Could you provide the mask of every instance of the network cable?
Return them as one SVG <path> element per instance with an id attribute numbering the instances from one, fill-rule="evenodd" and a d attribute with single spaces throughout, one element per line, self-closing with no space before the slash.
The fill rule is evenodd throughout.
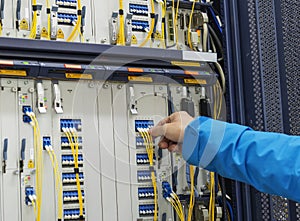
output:
<path id="1" fill-rule="evenodd" d="M 59 166 L 56 155 L 54 151 L 52 146 L 50 146 L 46 145 L 45 148 L 49 155 L 52 165 L 54 171 L 55 183 L 55 188 L 57 193 L 58 209 L 58 219 L 61 220 L 62 220 L 63 216 L 63 190 L 61 177 L 59 169 Z"/>
<path id="2" fill-rule="evenodd" d="M 124 21 L 124 13 L 123 4 L 123 0 L 119 0 L 119 17 L 120 15 L 119 24 L 119 34 L 118 41 L 120 45 L 125 46 L 125 35 L 124 30 L 125 32 Z"/>
<path id="3" fill-rule="evenodd" d="M 154 28 L 155 24 L 155 15 L 154 0 L 152 0 L 150 1 L 151 5 L 151 14 L 150 12 L 151 19 L 151 23 L 150 30 L 148 32 L 147 36 L 143 42 L 138 46 L 140 47 L 144 47 L 146 44 L 150 39 L 153 33 Z"/>
<path id="4" fill-rule="evenodd" d="M 83 205 L 83 201 L 80 183 L 79 170 L 78 156 L 79 148 L 78 136 L 76 128 L 72 127 L 74 128 L 62 128 L 63 131 L 66 135 L 70 144 L 74 161 L 74 171 L 76 179 L 76 183 L 78 196 L 79 204 L 80 218 L 83 218 L 84 216 Z"/>
<path id="5" fill-rule="evenodd" d="M 82 40 L 83 40 L 83 37 L 81 31 L 81 26 L 80 28 L 81 23 L 82 11 L 81 0 L 77 0 L 77 20 L 75 25 L 70 35 L 67 39 L 67 43 L 68 42 L 74 41 L 77 36 L 80 35 Z"/>
<path id="6" fill-rule="evenodd" d="M 35 164 L 36 174 L 35 178 L 36 194 L 36 199 L 32 197 L 32 205 L 33 205 L 36 216 L 36 220 L 39 221 L 41 220 L 41 213 L 42 195 L 42 191 L 43 171 L 43 156 L 42 151 L 43 149 L 41 140 L 41 135 L 39 125 L 35 115 L 31 109 L 30 107 L 29 111 L 28 109 L 25 114 L 30 117 L 31 121 L 30 120 L 30 124 L 33 128 L 34 134 L 34 152 Z"/>
<path id="7" fill-rule="evenodd" d="M 191 12 L 189 18 L 188 33 L 188 38 L 187 36 L 188 40 L 188 44 L 191 49 L 194 50 L 194 48 L 191 41 L 191 29 L 192 19 L 194 12 L 196 0 L 194 0 L 192 6 Z"/>
<path id="8" fill-rule="evenodd" d="M 33 14 L 32 24 L 30 33 L 29 37 L 32 39 L 35 39 L 36 38 L 37 24 L 37 2 L 36 0 L 32 0 L 32 4 Z"/>
<path id="9" fill-rule="evenodd" d="M 172 189 L 171 185 L 167 182 L 163 181 L 165 182 L 162 182 L 163 196 L 172 206 L 174 209 L 180 221 L 184 221 L 185 219 L 182 205 L 178 197 L 174 191 Z"/>
<path id="10" fill-rule="evenodd" d="M 51 13 L 50 5 L 50 1 L 48 0 L 46 0 L 46 5 L 47 9 L 46 7 L 47 19 L 47 37 L 48 41 L 50 39 L 51 31 L 51 16 L 50 11 Z"/>
<path id="11" fill-rule="evenodd" d="M 154 191 L 154 203 L 155 207 L 154 212 L 154 221 L 157 221 L 158 219 L 158 201 L 157 190 L 157 186 L 154 168 L 154 149 L 152 136 L 149 133 L 149 128 L 137 128 L 139 132 L 142 137 L 145 144 L 148 157 L 150 165 L 151 177 L 153 187 Z"/>

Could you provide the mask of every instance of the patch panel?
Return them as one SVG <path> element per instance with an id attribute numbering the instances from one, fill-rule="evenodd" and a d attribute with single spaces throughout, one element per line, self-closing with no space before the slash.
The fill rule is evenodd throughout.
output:
<path id="1" fill-rule="evenodd" d="M 154 188 L 152 187 L 139 187 L 138 190 L 138 196 L 139 200 L 154 199 Z"/>
<path id="2" fill-rule="evenodd" d="M 62 175 L 62 179 L 63 185 L 72 185 L 76 183 L 76 174 L 74 173 L 63 173 Z M 80 172 L 79 175 L 79 179 L 81 184 L 82 184 L 84 180 L 84 176 L 83 172 Z"/>
<path id="3" fill-rule="evenodd" d="M 57 13 L 58 23 L 60 25 L 73 25 L 77 20 L 77 14 L 60 13 L 59 13 Z"/>
<path id="4" fill-rule="evenodd" d="M 153 216 L 154 214 L 155 209 L 155 205 L 153 204 L 146 204 L 144 205 L 139 205 L 139 215 L 142 216 Z"/>
<path id="5" fill-rule="evenodd" d="M 136 156 L 136 161 L 137 165 L 148 165 L 149 163 L 149 158 L 147 153 L 137 153 Z M 153 158 L 155 161 L 155 154 Z"/>
<path id="6" fill-rule="evenodd" d="M 70 203 L 76 201 L 74 202 L 78 202 L 78 191 L 76 190 L 72 191 L 63 191 L 63 197 L 64 203 L 68 202 Z M 82 194 L 82 198 L 83 200 L 85 195 L 83 190 L 81 190 Z"/>
<path id="7" fill-rule="evenodd" d="M 61 145 L 62 149 L 69 149 L 71 148 L 70 145 L 69 141 L 67 137 L 61 137 Z M 82 137 L 79 136 L 78 138 L 78 142 L 79 148 L 80 150 L 82 147 Z M 75 142 L 74 140 L 73 138 L 73 142 Z"/>
<path id="8" fill-rule="evenodd" d="M 137 176 L 138 182 L 151 182 L 151 171 L 147 170 L 143 170 L 141 171 L 137 171 Z"/>
<path id="9" fill-rule="evenodd" d="M 149 164 L 149 160 L 148 155 L 147 153 L 143 154 L 136 154 L 136 161 L 137 165 L 145 165 Z"/>
<path id="10" fill-rule="evenodd" d="M 80 217 L 80 210 L 78 209 L 64 209 L 63 213 L 64 219 L 65 220 L 78 220 Z M 83 214 L 84 218 L 85 216 L 85 210 Z"/>
<path id="11" fill-rule="evenodd" d="M 74 127 L 77 131 L 81 131 L 82 127 L 82 124 L 80 119 L 61 119 L 60 122 L 60 128 L 63 133 L 63 128 L 69 128 L 67 129 L 73 128 L 74 130 Z"/>
<path id="12" fill-rule="evenodd" d="M 138 132 L 138 128 L 147 129 L 149 129 L 153 127 L 154 125 L 154 121 L 152 120 L 135 120 L 135 131 Z"/>
<path id="13" fill-rule="evenodd" d="M 149 23 L 148 21 L 138 20 L 132 20 L 132 31 L 141 32 L 148 32 L 149 28 Z"/>
<path id="14" fill-rule="evenodd" d="M 77 6 L 77 0 L 56 0 L 56 5 L 58 5 L 60 7 L 65 7 L 76 8 Z"/>
<path id="15" fill-rule="evenodd" d="M 148 6 L 146 5 L 137 4 L 129 3 L 129 12 L 134 15 L 144 16 L 148 16 Z"/>
<path id="16" fill-rule="evenodd" d="M 62 155 L 61 159 L 62 161 L 62 166 L 65 167 L 71 166 L 72 168 L 74 165 L 74 159 L 73 155 Z M 78 162 L 79 166 L 83 166 L 83 156 L 84 155 L 80 154 L 78 156 Z"/>

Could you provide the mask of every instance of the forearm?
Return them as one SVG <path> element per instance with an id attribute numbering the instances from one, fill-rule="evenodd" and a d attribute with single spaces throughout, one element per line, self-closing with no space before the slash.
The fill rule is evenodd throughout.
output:
<path id="1" fill-rule="evenodd" d="M 218 173 L 225 177 L 241 181 L 250 184 L 259 190 L 265 192 L 284 196 L 296 200 L 300 202 L 300 137 L 290 136 L 274 133 L 259 132 L 254 131 L 247 127 L 213 120 L 202 117 L 193 121 L 186 129 L 183 146 L 183 157 L 190 163 Z"/>

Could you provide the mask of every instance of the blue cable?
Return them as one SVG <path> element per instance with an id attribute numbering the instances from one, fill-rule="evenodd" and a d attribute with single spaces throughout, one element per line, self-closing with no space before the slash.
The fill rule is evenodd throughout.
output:
<path id="1" fill-rule="evenodd" d="M 226 200 L 227 207 L 228 207 L 231 219 L 231 221 L 234 221 L 233 210 L 231 204 L 227 201 Z"/>
<path id="2" fill-rule="evenodd" d="M 209 9 L 212 16 L 214 20 L 214 21 L 216 24 L 220 32 L 221 33 L 222 33 L 222 29 L 220 25 L 218 20 L 217 19 L 216 15 L 212 7 L 210 5 Z"/>

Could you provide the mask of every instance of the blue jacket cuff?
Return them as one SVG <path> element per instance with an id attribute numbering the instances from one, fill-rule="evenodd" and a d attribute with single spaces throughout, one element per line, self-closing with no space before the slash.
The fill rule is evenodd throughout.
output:
<path id="1" fill-rule="evenodd" d="M 210 164 L 218 152 L 222 142 L 225 131 L 226 126 L 225 122 L 218 121 L 205 117 L 198 117 L 187 126 L 185 130 L 183 145 L 182 154 L 184 159 L 190 164 L 198 166 L 205 168 Z"/>

